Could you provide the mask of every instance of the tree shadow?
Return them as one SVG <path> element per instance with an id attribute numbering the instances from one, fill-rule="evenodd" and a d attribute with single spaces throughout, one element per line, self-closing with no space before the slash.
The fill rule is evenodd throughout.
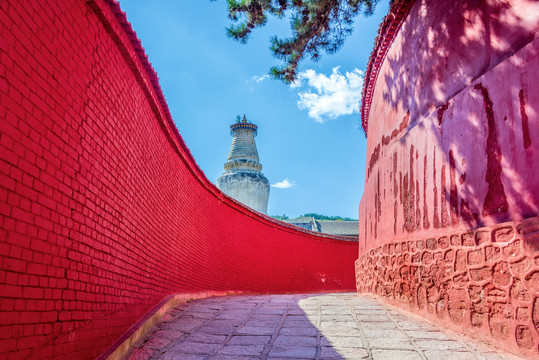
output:
<path id="1" fill-rule="evenodd" d="M 452 98 L 479 77 L 530 42 L 535 35 L 522 25 L 523 19 L 515 13 L 509 1 L 501 1 L 494 5 L 483 1 L 461 1 L 442 4 L 430 0 L 417 3 L 407 18 L 400 31 L 399 44 L 400 51 L 385 58 L 389 71 L 383 75 L 387 86 L 383 91 L 383 99 L 394 108 L 401 107 L 410 111 L 409 129 L 420 119 L 425 118 L 436 109 L 443 107 L 447 101 Z M 513 20 L 503 22 L 500 20 L 508 17 Z"/>
<path id="2" fill-rule="evenodd" d="M 537 135 L 538 89 L 532 78 L 537 77 L 537 46 L 524 47 L 533 41 L 538 27 L 537 4 L 523 2 L 517 10 L 513 1 L 472 1 L 440 2 L 425 0 L 414 3 L 381 67 L 374 96 L 381 103 L 371 109 L 369 121 L 377 123 L 373 131 L 369 129 L 370 140 L 367 177 L 374 195 L 368 195 L 365 218 L 364 231 L 376 238 L 384 235 L 396 235 L 434 228 L 457 227 L 465 225 L 470 228 L 534 216 L 539 213 L 539 184 L 530 171 L 539 156 L 532 142 Z M 382 208 L 389 218 L 394 214 L 391 234 L 380 229 Z"/>

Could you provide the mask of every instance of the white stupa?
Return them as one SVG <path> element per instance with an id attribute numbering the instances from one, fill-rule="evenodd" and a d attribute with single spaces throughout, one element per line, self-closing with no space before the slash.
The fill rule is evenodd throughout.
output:
<path id="1" fill-rule="evenodd" d="M 225 171 L 217 181 L 217 186 L 221 191 L 255 210 L 266 214 L 270 187 L 268 179 L 261 172 L 262 166 L 259 161 L 259 158 L 255 141 L 258 127 L 253 123 L 248 122 L 244 114 L 242 120 L 233 124 L 230 127 L 233 138 L 227 161 L 224 166 Z"/>

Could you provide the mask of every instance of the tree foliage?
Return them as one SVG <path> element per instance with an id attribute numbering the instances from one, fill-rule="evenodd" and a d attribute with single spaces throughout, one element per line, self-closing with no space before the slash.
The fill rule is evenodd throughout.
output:
<path id="1" fill-rule="evenodd" d="M 335 53 L 343 44 L 346 37 L 351 34 L 354 17 L 360 13 L 367 15 L 372 14 L 378 0 L 227 0 L 230 19 L 236 23 L 227 28 L 228 36 L 242 43 L 246 43 L 250 36 L 252 30 L 266 24 L 268 15 L 273 15 L 282 19 L 286 13 L 290 13 L 292 36 L 288 38 L 282 39 L 275 36 L 271 38 L 271 49 L 275 57 L 285 63 L 279 67 L 272 67 L 270 72 L 273 77 L 289 83 L 295 80 L 299 62 L 306 57 L 318 62 L 322 52 L 330 54 Z"/>
<path id="2" fill-rule="evenodd" d="M 315 219 L 316 220 L 327 220 L 340 221 L 338 220 L 347 221 L 357 221 L 357 219 L 354 219 L 347 217 L 333 216 L 329 216 L 316 213 L 306 213 L 300 216 L 301 217 L 311 217 Z"/>
<path id="3" fill-rule="evenodd" d="M 338 220 L 347 221 L 358 221 L 357 219 L 353 219 L 348 217 L 333 216 L 329 216 L 316 213 L 305 213 L 305 214 L 298 216 L 301 217 L 311 217 L 315 219 L 316 220 L 331 220 L 340 221 Z M 281 215 L 272 215 L 271 217 L 278 220 L 287 220 L 290 218 L 285 214 Z"/>

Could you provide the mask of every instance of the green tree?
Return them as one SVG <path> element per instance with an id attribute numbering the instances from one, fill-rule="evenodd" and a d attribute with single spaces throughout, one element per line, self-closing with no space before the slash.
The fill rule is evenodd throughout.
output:
<path id="1" fill-rule="evenodd" d="M 304 58 L 309 57 L 315 61 L 319 60 L 322 51 L 329 54 L 335 53 L 343 44 L 346 37 L 352 33 L 353 18 L 360 13 L 370 16 L 373 12 L 378 0 L 227 0 L 230 19 L 238 24 L 233 24 L 227 28 L 228 36 L 242 43 L 246 43 L 253 29 L 266 24 L 268 13 L 282 19 L 286 12 L 290 12 L 292 34 L 290 38 L 281 39 L 275 36 L 271 39 L 271 49 L 274 56 L 284 62 L 283 66 L 271 68 L 270 73 L 274 78 L 290 83 L 296 79 L 298 63 Z"/>
<path id="2" fill-rule="evenodd" d="M 344 221 L 358 221 L 357 219 L 353 219 L 348 217 L 332 216 L 329 216 L 316 213 L 306 213 L 302 215 L 299 216 L 302 217 L 311 217 L 317 220 L 325 220 Z"/>

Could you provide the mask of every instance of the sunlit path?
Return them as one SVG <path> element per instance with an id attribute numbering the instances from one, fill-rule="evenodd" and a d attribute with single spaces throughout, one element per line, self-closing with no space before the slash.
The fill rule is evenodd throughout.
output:
<path id="1" fill-rule="evenodd" d="M 519 359 L 513 356 L 501 353 L 488 346 L 448 332 L 424 321 L 413 319 L 402 312 L 386 305 L 371 297 L 363 296 L 359 297 L 352 293 L 338 294 L 316 294 L 216 297 L 183 304 L 168 312 L 161 323 L 154 327 L 147 336 L 136 344 L 133 350 L 125 359 L 187 359 L 191 360 L 276 359 L 455 359 Z"/>

